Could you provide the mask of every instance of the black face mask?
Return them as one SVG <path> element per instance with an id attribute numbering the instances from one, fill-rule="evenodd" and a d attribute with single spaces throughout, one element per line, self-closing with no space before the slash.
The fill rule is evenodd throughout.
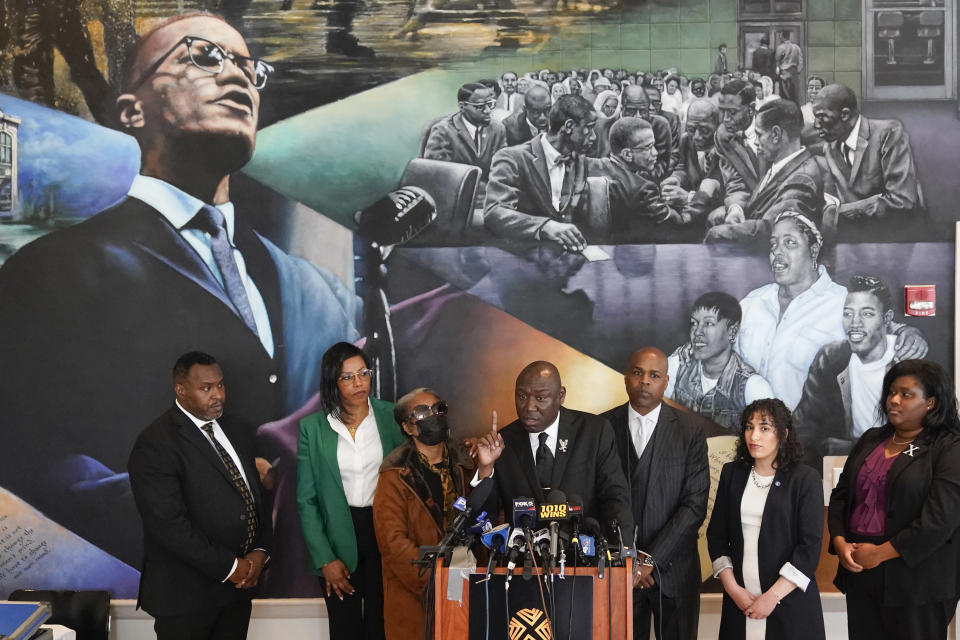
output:
<path id="1" fill-rule="evenodd" d="M 421 420 L 416 423 L 419 429 L 419 436 L 416 438 L 425 445 L 432 446 L 445 442 L 448 438 L 449 432 L 446 415 L 439 415 L 433 414 Z"/>

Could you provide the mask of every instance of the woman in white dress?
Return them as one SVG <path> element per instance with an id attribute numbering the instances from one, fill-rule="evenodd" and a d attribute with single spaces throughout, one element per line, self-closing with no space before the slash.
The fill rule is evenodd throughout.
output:
<path id="1" fill-rule="evenodd" d="M 741 416 L 742 429 L 736 459 L 723 467 L 707 534 L 708 546 L 715 577 L 720 578 L 724 591 L 719 639 L 727 640 L 823 640 L 825 636 L 820 597 L 814 577 L 820 554 L 823 524 L 823 499 L 821 481 L 816 471 L 800 462 L 804 451 L 794 435 L 789 409 L 779 399 L 761 399 L 748 405 Z"/>

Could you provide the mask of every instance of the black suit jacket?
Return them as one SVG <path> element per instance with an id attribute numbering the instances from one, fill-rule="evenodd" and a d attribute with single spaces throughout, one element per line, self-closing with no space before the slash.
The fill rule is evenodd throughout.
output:
<path id="1" fill-rule="evenodd" d="M 632 514 L 638 526 L 637 547 L 653 556 L 659 567 L 661 592 L 669 598 L 697 593 L 701 582 L 697 544 L 698 530 L 705 517 L 710 481 L 706 442 L 700 421 L 695 415 L 679 412 L 663 403 L 656 428 L 652 461 L 646 486 L 639 486 L 631 461 L 636 454 L 628 424 L 628 404 L 623 404 L 601 415 L 613 426 L 621 467 L 630 484 L 631 493 L 644 492 L 646 497 L 644 512 Z"/>
<path id="2" fill-rule="evenodd" d="M 679 149 L 678 144 L 674 144 L 672 131 L 668 120 L 662 116 L 651 113 L 646 119 L 653 130 L 657 155 L 655 167 L 652 173 L 655 180 L 660 181 L 670 175 L 671 168 L 676 165 L 679 157 Z M 595 158 L 607 158 L 611 152 L 609 137 L 612 125 L 620 119 L 616 118 L 600 118 L 595 126 L 596 140 L 593 148 L 588 155 Z"/>
<path id="3" fill-rule="evenodd" d="M 592 414 L 561 408 L 551 488 L 561 490 L 569 499 L 575 495 L 583 500 L 583 517 L 594 517 L 603 525 L 614 519 L 618 519 L 625 534 L 633 529 L 633 520 L 630 510 L 627 482 L 619 465 L 611 427 L 604 419 Z M 502 507 L 506 521 L 512 521 L 512 500 L 518 497 L 533 498 L 538 505 L 543 503 L 545 496 L 536 478 L 535 463 L 528 434 L 518 419 L 500 430 L 506 447 L 495 465 L 496 488 L 487 506 L 488 513 L 497 513 Z"/>
<path id="4" fill-rule="evenodd" d="M 527 119 L 527 113 L 524 108 L 519 109 L 502 121 L 506 134 L 506 146 L 513 146 L 524 143 L 536 136 L 531 130 L 530 125 Z"/>
<path id="5" fill-rule="evenodd" d="M 224 582 L 241 550 L 246 532 L 245 507 L 240 493 L 231 482 L 227 469 L 215 449 L 200 430 L 177 406 L 173 406 L 142 432 L 135 442 L 128 464 L 131 487 L 143 523 L 144 553 L 138 605 L 154 616 L 177 616 L 250 598 L 256 589 L 236 589 L 234 583 Z M 259 523 L 254 547 L 270 553 L 272 534 L 269 510 L 265 508 L 253 455 L 253 435 L 247 425 L 223 415 L 218 422 L 240 458 L 251 493 L 258 507 Z"/>
<path id="6" fill-rule="evenodd" d="M 766 637 L 770 640 L 817 640 L 825 637 L 821 605 L 815 574 L 821 551 L 823 523 L 822 488 L 820 475 L 810 466 L 799 464 L 785 471 L 777 471 L 764 506 L 758 544 L 758 563 L 761 588 L 767 591 L 779 577 L 781 568 L 787 562 L 810 579 L 806 591 L 796 589 L 786 596 L 767 619 Z M 751 464 L 736 460 L 723 466 L 707 534 L 710 559 L 726 556 L 732 560 L 736 581 L 742 586 L 744 545 L 740 513 L 742 496 L 750 477 Z M 743 639 L 745 617 L 728 595 L 724 594 L 720 634 L 720 640 Z"/>
<path id="7" fill-rule="evenodd" d="M 883 563 L 876 569 L 884 572 L 884 606 L 907 606 L 946 601 L 954 598 L 959 594 L 957 569 L 960 549 L 960 437 L 951 433 L 942 433 L 935 437 L 915 440 L 913 456 L 901 453 L 888 472 L 886 484 L 886 522 L 883 538 L 889 540 L 901 557 Z M 890 425 L 865 431 L 850 453 L 837 486 L 832 492 L 828 512 L 828 522 L 831 541 L 838 535 L 850 539 L 849 521 L 855 505 L 855 484 L 863 463 L 873 450 L 895 432 Z M 846 570 L 840 566 L 834 583 L 841 591 L 845 591 Z"/>
<path id="8" fill-rule="evenodd" d="M 197 349 L 216 355 L 225 373 L 231 410 L 255 427 L 288 414 L 315 394 L 317 366 L 325 350 L 338 339 L 356 340 L 350 299 L 356 299 L 331 275 L 277 249 L 248 226 L 238 209 L 234 240 L 265 303 L 275 346 L 273 358 L 236 312 L 209 268 L 172 225 L 152 207 L 132 197 L 72 227 L 56 231 L 23 247 L 0 267 L 0 379 L 0 406 L 4 407 L 4 444 L 19 454 L 0 464 L 0 482 L 63 525 L 131 565 L 139 564 L 141 553 L 136 512 L 124 468 L 143 416 L 159 415 L 169 404 L 169 368 L 180 354 Z M 111 401 L 103 401 L 108 387 Z"/>

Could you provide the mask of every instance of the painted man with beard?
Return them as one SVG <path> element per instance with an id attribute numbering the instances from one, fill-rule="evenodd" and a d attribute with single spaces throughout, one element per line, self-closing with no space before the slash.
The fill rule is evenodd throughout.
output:
<path id="1" fill-rule="evenodd" d="M 742 313 L 739 303 L 734 297 L 722 292 L 709 292 L 700 296 L 694 303 L 690 319 L 690 341 L 677 349 L 668 359 L 669 382 L 665 392 L 666 396 L 734 432 L 739 428 L 741 411 L 754 400 L 775 397 L 768 383 L 733 350 L 739 330 Z"/>
<path id="2" fill-rule="evenodd" d="M 892 299 L 889 289 L 880 279 L 872 276 L 854 275 L 849 282 L 843 312 L 843 326 L 847 339 L 825 345 L 817 354 L 811 366 L 801 399 L 794 413 L 794 424 L 812 459 L 817 460 L 824 455 L 845 455 L 865 431 L 880 424 L 877 411 L 885 372 L 895 363 L 895 336 L 890 334 L 894 316 Z"/>

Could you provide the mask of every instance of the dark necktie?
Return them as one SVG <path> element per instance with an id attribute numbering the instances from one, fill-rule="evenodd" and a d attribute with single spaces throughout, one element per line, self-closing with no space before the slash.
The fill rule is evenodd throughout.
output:
<path id="1" fill-rule="evenodd" d="M 192 220 L 191 225 L 209 234 L 211 241 L 211 248 L 214 259 L 222 278 L 225 291 L 244 322 L 255 334 L 259 335 L 251 306 L 233 254 L 233 249 L 228 238 L 224 216 L 217 208 L 205 204 Z"/>
<path id="2" fill-rule="evenodd" d="M 570 154 L 558 157 L 557 164 L 565 167 L 564 175 L 562 180 L 559 212 L 563 212 L 570 203 L 574 186 L 576 159 L 576 155 L 571 152 Z"/>
<path id="3" fill-rule="evenodd" d="M 256 536 L 258 518 L 255 504 L 251 494 L 239 470 L 230 455 L 214 436 L 214 423 L 205 423 L 201 428 L 208 435 L 227 470 L 231 481 L 243 499 L 245 509 L 246 527 L 246 533 L 243 545 L 238 556 L 244 556 L 250 551 Z"/>
<path id="4" fill-rule="evenodd" d="M 477 127 L 475 131 L 474 139 L 476 151 L 479 153 L 481 149 L 482 135 L 482 127 Z"/>
<path id="5" fill-rule="evenodd" d="M 849 154 L 851 150 L 849 146 L 843 141 L 838 141 L 837 145 L 838 151 L 847 167 L 850 168 L 851 164 Z"/>
<path id="6" fill-rule="evenodd" d="M 535 458 L 537 475 L 541 488 L 550 487 L 554 460 L 553 453 L 547 444 L 548 434 L 543 432 L 538 435 L 539 441 L 539 445 L 537 449 Z"/>

